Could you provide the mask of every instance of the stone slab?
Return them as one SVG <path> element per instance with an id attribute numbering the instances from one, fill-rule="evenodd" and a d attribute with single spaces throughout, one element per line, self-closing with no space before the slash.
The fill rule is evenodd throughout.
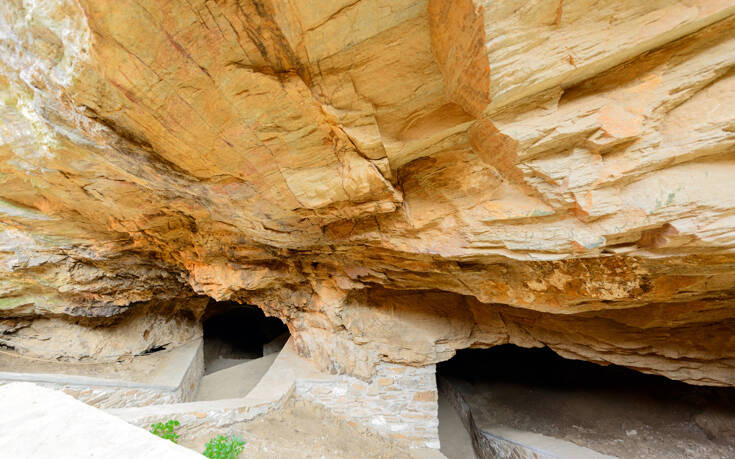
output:
<path id="1" fill-rule="evenodd" d="M 202 458 L 199 454 L 166 440 L 157 437 L 142 429 L 129 424 L 118 418 L 81 402 L 66 394 L 26 382 L 15 382 L 0 386 L 0 457 L 45 459 L 86 458 L 169 458 L 173 459 Z"/>

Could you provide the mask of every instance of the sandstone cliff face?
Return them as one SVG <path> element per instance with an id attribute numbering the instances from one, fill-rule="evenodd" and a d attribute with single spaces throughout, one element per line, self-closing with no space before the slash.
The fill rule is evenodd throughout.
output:
<path id="1" fill-rule="evenodd" d="M 286 320 L 302 352 L 326 368 L 367 378 L 379 360 L 421 365 L 449 359 L 457 348 L 513 343 L 523 346 L 548 346 L 567 357 L 621 365 L 697 384 L 735 385 L 735 10 L 733 0 L 458 0 L 360 0 L 356 1 L 172 0 L 12 0 L 0 4 L 0 343 L 35 355 L 103 358 L 188 339 L 203 311 L 203 297 L 252 303 Z M 146 341 L 116 349 L 33 344 L 48 331 L 41 320 L 75 321 L 81 327 L 103 324 L 135 337 L 146 328 Z M 188 324 L 183 332 L 160 326 L 161 320 Z"/>

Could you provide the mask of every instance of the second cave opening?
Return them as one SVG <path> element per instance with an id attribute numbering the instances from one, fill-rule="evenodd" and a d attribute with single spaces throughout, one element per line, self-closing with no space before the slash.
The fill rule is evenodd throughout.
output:
<path id="1" fill-rule="evenodd" d="M 212 302 L 208 305 L 203 320 L 205 374 L 209 374 L 241 363 L 245 361 L 257 359 L 269 353 L 279 351 L 288 338 L 289 334 L 287 326 L 279 319 L 275 317 L 267 317 L 260 308 L 250 305 L 244 305 L 233 302 Z"/>
<path id="2" fill-rule="evenodd" d="M 456 401 L 458 394 L 461 404 L 471 416 L 475 432 L 481 431 L 498 436 L 526 435 L 530 443 L 541 437 L 556 439 L 606 454 L 622 457 L 735 457 L 735 389 L 691 385 L 613 365 L 603 366 L 584 361 L 565 359 L 548 348 L 524 349 L 510 344 L 486 349 L 462 349 L 451 360 L 438 364 L 437 373 L 441 389 L 440 402 L 440 432 L 450 426 L 442 425 L 443 419 L 452 419 L 448 409 L 461 412 Z"/>

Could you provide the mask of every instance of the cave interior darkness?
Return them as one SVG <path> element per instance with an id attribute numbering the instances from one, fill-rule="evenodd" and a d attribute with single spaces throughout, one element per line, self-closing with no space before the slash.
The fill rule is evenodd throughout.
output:
<path id="1" fill-rule="evenodd" d="M 476 421 L 484 427 L 497 426 L 532 432 L 563 439 L 624 458 L 632 451 L 648 451 L 657 458 L 661 452 L 671 457 L 691 456 L 694 446 L 708 445 L 709 451 L 724 451 L 727 458 L 735 445 L 735 388 L 696 386 L 614 365 L 605 366 L 585 361 L 563 358 L 548 348 L 523 348 L 509 344 L 486 349 L 462 349 L 451 359 L 436 365 L 440 387 L 440 399 L 448 396 L 445 387 L 452 387 L 467 402 Z M 442 415 L 440 402 L 440 431 Z"/>
<path id="2" fill-rule="evenodd" d="M 264 356 L 264 345 L 274 342 L 284 344 L 289 334 L 287 326 L 279 319 L 275 317 L 267 317 L 260 308 L 250 305 L 244 305 L 233 302 L 218 302 L 212 301 L 207 307 L 203 319 L 205 373 L 209 373 L 235 365 L 244 361 L 260 358 Z"/>
<path id="3" fill-rule="evenodd" d="M 460 349 L 453 358 L 437 364 L 438 375 L 463 380 L 470 384 L 487 383 L 499 385 L 506 384 L 514 384 L 530 389 L 547 389 L 576 391 L 583 390 L 606 391 L 623 391 L 628 394 L 648 394 L 652 397 L 661 399 L 674 398 L 682 400 L 708 398 L 720 399 L 723 404 L 735 394 L 735 389 L 692 385 L 655 375 L 647 374 L 617 365 L 601 365 L 586 361 L 569 359 L 562 357 L 547 347 L 539 348 L 525 348 L 509 344 L 484 349 Z"/>

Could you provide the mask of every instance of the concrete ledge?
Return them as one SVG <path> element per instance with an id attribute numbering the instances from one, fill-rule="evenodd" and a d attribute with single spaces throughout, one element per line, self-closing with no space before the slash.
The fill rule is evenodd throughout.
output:
<path id="1" fill-rule="evenodd" d="M 408 447 L 438 450 L 438 408 L 434 366 L 417 368 L 394 364 L 382 364 L 373 381 L 366 382 L 344 375 L 331 375 L 319 371 L 307 360 L 299 356 L 293 341 L 289 340 L 258 384 L 243 398 L 149 406 L 134 408 L 114 409 L 107 411 L 134 425 L 146 427 L 153 423 L 173 419 L 180 421 L 179 432 L 185 435 L 195 433 L 198 437 L 205 433 L 219 431 L 233 424 L 247 421 L 280 407 L 293 395 L 322 405 L 336 416 L 359 425 Z"/>
<path id="2" fill-rule="evenodd" d="M 321 379 L 329 376 L 323 375 L 305 360 L 298 356 L 292 342 L 289 341 L 260 381 L 246 396 L 242 398 L 146 406 L 134 408 L 111 409 L 107 411 L 134 425 L 146 427 L 153 423 L 173 418 L 180 422 L 179 431 L 183 433 L 213 431 L 232 424 L 251 420 L 260 415 L 277 408 L 292 395 L 297 378 L 308 378 Z"/>
<path id="3" fill-rule="evenodd" d="M 190 400 L 195 394 L 203 372 L 203 359 L 202 340 L 200 339 L 171 350 L 167 350 L 144 356 L 135 357 L 130 363 L 109 363 L 89 366 L 77 365 L 66 365 L 66 369 L 75 373 L 47 373 L 36 371 L 32 361 L 25 362 L 21 356 L 15 358 L 3 356 L 4 360 L 9 361 L 16 370 L 27 367 L 27 371 L 0 371 L 0 385 L 16 382 L 31 382 L 44 387 L 60 390 L 86 403 L 99 408 L 110 408 L 180 402 Z M 64 363 L 37 365 L 44 370 L 64 367 Z M 84 375 L 86 368 L 96 376 Z M 151 368 L 144 372 L 141 367 Z M 127 364 L 123 371 L 119 368 Z"/>
<path id="4" fill-rule="evenodd" d="M 539 434 L 500 426 L 477 426 L 469 405 L 461 394 L 448 379 L 438 377 L 439 390 L 447 393 L 449 399 L 472 438 L 473 446 L 478 457 L 484 459 L 507 458 L 524 459 L 615 459 L 614 456 L 605 455 L 591 449 L 577 445 L 568 441 Z"/>
<path id="5" fill-rule="evenodd" d="M 487 457 L 519 457 L 559 459 L 615 459 L 614 456 L 606 455 L 568 441 L 535 433 L 506 428 L 490 428 L 486 429 L 480 429 L 480 433 L 483 438 L 481 443 L 486 451 L 490 453 Z"/>

